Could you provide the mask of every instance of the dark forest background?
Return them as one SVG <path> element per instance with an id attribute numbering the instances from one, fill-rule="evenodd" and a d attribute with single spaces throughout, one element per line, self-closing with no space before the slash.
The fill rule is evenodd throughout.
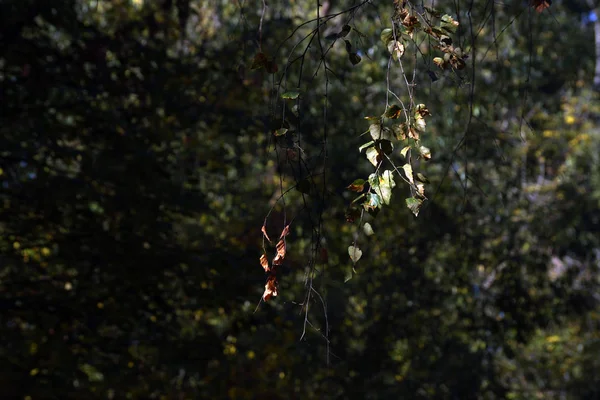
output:
<path id="1" fill-rule="evenodd" d="M 358 149 L 369 124 L 362 117 L 380 114 L 385 97 L 389 54 L 379 38 L 394 12 L 393 1 L 324 1 L 320 13 L 331 15 L 355 7 L 321 27 L 331 73 L 313 75 L 320 57 L 308 51 L 305 76 L 285 66 L 294 45 L 316 25 L 293 29 L 317 16 L 315 1 L 248 1 L 8 0 L 0 2 L 0 397 L 20 399 L 307 399 L 596 399 L 600 397 L 600 102 L 593 85 L 596 64 L 594 4 L 563 0 L 538 14 L 524 1 L 440 2 L 436 7 L 462 21 L 456 39 L 472 54 L 464 71 L 441 71 L 426 54 L 405 73 L 422 75 L 415 95 L 433 114 L 421 139 L 434 157 L 418 166 L 429 180 L 427 201 L 416 219 L 404 203 L 406 188 L 398 182 L 390 205 L 369 221 L 375 234 L 367 237 L 359 224 L 346 222 L 345 213 L 353 198 L 346 186 L 374 170 Z M 298 175 L 282 161 L 299 148 L 272 133 L 272 112 L 283 104 L 276 91 L 284 73 L 301 87 L 302 150 L 312 168 L 327 176 L 321 195 L 297 188 Z M 271 209 L 265 229 L 276 238 L 292 217 L 285 264 L 279 270 L 279 295 L 259 304 L 266 280 L 259 260 L 264 242 L 261 227 Z M 352 65 L 344 46 L 324 39 L 351 21 L 350 40 L 362 62 Z M 346 283 L 352 265 L 347 248 L 359 236 L 363 255 Z M 269 54 L 279 68 L 250 68 L 259 50 Z M 314 215 L 320 215 L 319 258 L 314 259 Z M 327 160 L 322 162 L 323 130 L 327 129 Z M 308 311 L 302 305 L 308 291 L 314 291 Z M 404 81 L 395 69 L 391 84 Z M 288 190 L 284 209 L 279 195 Z M 325 86 L 328 112 L 323 114 Z"/>

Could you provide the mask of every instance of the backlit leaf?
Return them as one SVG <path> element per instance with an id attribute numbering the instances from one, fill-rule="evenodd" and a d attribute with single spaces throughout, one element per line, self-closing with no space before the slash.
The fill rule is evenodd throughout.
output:
<path id="1" fill-rule="evenodd" d="M 265 285 L 265 290 L 263 294 L 263 300 L 267 302 L 270 298 L 278 295 L 277 290 L 277 281 L 275 275 L 270 275 L 272 276 L 269 276 Z"/>
<path id="2" fill-rule="evenodd" d="M 266 271 L 264 272 L 269 272 L 270 270 L 269 263 L 266 254 L 262 254 L 260 258 L 260 263 L 263 268 Z"/>
<path id="3" fill-rule="evenodd" d="M 288 129 L 286 128 L 278 128 L 274 133 L 275 136 L 281 136 L 285 135 L 288 131 Z"/>
<path id="4" fill-rule="evenodd" d="M 393 30 L 390 28 L 386 28 L 381 32 L 380 37 L 383 43 L 387 45 L 389 41 L 391 41 L 393 38 Z"/>
<path id="5" fill-rule="evenodd" d="M 382 175 L 378 177 L 378 184 L 373 188 L 376 192 L 381 198 L 384 204 L 389 205 L 391 200 L 392 190 L 396 185 L 393 179 L 393 175 L 390 170 L 386 170 Z"/>
<path id="6" fill-rule="evenodd" d="M 382 157 L 378 150 L 374 147 L 371 147 L 367 149 L 366 154 L 367 159 L 371 162 L 372 165 L 376 167 L 382 159 Z"/>
<path id="7" fill-rule="evenodd" d="M 348 249 L 348 253 L 353 263 L 355 263 L 359 261 L 362 256 L 362 252 L 358 247 L 354 246 L 349 246 Z"/>
<path id="8" fill-rule="evenodd" d="M 290 227 L 289 223 L 288 225 L 286 225 L 282 231 L 281 236 L 280 234 L 280 239 L 282 239 L 288 235 L 289 235 Z"/>
<path id="9" fill-rule="evenodd" d="M 266 230 L 266 226 L 264 224 L 261 229 L 261 231 L 266 239 L 270 242 L 271 241 L 268 235 Z"/>
<path id="10" fill-rule="evenodd" d="M 377 140 L 381 138 L 382 128 L 381 124 L 371 124 L 369 127 L 369 131 L 371 135 L 371 137 L 375 140 Z"/>
<path id="11" fill-rule="evenodd" d="M 405 49 L 404 45 L 399 41 L 397 41 L 391 40 L 387 45 L 388 50 L 392 56 L 393 59 L 396 60 L 400 59 L 404 53 Z"/>
<path id="12" fill-rule="evenodd" d="M 431 158 L 431 153 L 430 149 L 425 146 L 420 146 L 419 149 L 420 155 L 426 160 L 430 160 Z"/>
<path id="13" fill-rule="evenodd" d="M 286 244 L 284 239 L 280 239 L 276 247 L 277 254 L 273 260 L 273 265 L 281 265 L 285 257 L 286 253 Z"/>
<path id="14" fill-rule="evenodd" d="M 418 216 L 419 211 L 421 206 L 423 202 L 423 200 L 412 197 L 405 200 L 408 208 L 412 211 L 415 216 Z"/>
<path id="15" fill-rule="evenodd" d="M 362 152 L 362 150 L 366 149 L 373 146 L 375 143 L 375 141 L 371 141 L 364 144 L 359 147 L 359 152 Z"/>
<path id="16" fill-rule="evenodd" d="M 402 168 L 407 178 L 411 184 L 414 184 L 413 172 L 411 164 L 408 163 L 404 165 L 403 166 Z"/>
<path id="17" fill-rule="evenodd" d="M 400 117 L 402 113 L 402 109 L 399 106 L 395 105 L 391 105 L 393 106 L 389 106 L 384 115 L 386 118 L 395 119 Z"/>
<path id="18" fill-rule="evenodd" d="M 285 92 L 280 96 L 284 99 L 297 99 L 299 96 L 300 92 L 298 91 L 289 91 Z"/>
<path id="19" fill-rule="evenodd" d="M 374 235 L 374 232 L 372 227 L 368 222 L 364 224 L 363 229 L 366 236 L 370 236 Z"/>
<path id="20" fill-rule="evenodd" d="M 401 155 L 405 157 L 406 157 L 408 152 L 411 148 L 410 144 L 409 146 L 405 146 L 401 151 Z"/>

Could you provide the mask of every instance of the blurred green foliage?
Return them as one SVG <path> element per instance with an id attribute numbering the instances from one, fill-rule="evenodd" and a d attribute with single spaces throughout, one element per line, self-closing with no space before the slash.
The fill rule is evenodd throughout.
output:
<path id="1" fill-rule="evenodd" d="M 124 398 L 192 399 L 196 398 L 267 399 L 323 398 L 594 399 L 599 393 L 600 295 L 600 101 L 591 86 L 595 62 L 593 26 L 584 7 L 554 5 L 551 12 L 535 13 L 521 2 L 495 3 L 479 0 L 457 9 L 451 3 L 436 5 L 461 23 L 454 40 L 470 53 L 464 71 L 440 70 L 431 60 L 440 54 L 428 43 L 404 53 L 404 73 L 416 77 L 416 103 L 425 103 L 432 114 L 421 140 L 434 157 L 415 164 L 429 179 L 428 198 L 416 219 L 406 207 L 407 186 L 398 180 L 389 204 L 378 214 L 349 224 L 344 216 L 355 195 L 345 187 L 374 170 L 358 149 L 370 124 L 362 118 L 385 112 L 389 51 L 380 38 L 394 12 L 393 2 L 323 2 L 321 17 L 351 10 L 329 19 L 316 43 L 301 42 L 317 25 L 302 23 L 318 16 L 311 1 L 270 2 L 266 10 L 257 2 L 174 0 L 63 0 L 59 2 L 15 0 L 0 2 L 0 102 L 3 108 L 0 129 L 0 387 L 3 398 L 39 399 Z M 274 238 L 292 220 L 286 259 L 279 272 L 279 296 L 259 304 L 265 282 L 260 263 L 263 220 L 268 213 L 266 231 Z M 282 136 L 272 136 L 274 115 L 284 114 L 283 103 L 298 118 Z M 353 266 L 347 249 L 358 236 L 362 254 L 351 280 L 344 282 Z M 277 72 L 250 68 L 260 51 L 277 66 Z M 403 94 L 404 76 L 396 67 L 389 70 L 390 86 Z M 315 273 L 312 290 L 305 285 L 311 267 Z M 327 48 L 326 70 L 319 55 Z M 295 166 L 301 152 L 307 166 Z M 301 306 L 311 292 L 310 309 Z"/>

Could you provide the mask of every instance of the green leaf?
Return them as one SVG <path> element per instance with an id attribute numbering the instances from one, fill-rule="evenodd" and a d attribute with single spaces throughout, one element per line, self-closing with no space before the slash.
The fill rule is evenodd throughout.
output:
<path id="1" fill-rule="evenodd" d="M 378 177 L 378 184 L 373 188 L 376 192 L 381 198 L 384 204 L 389 205 L 391 200 L 392 190 L 396 185 L 393 179 L 393 175 L 390 170 L 386 170 L 382 175 Z"/>
<path id="2" fill-rule="evenodd" d="M 382 206 L 382 202 L 381 198 L 378 194 L 371 192 L 370 191 L 367 195 L 367 201 L 363 204 L 364 208 L 368 211 L 369 210 L 380 208 Z"/>
<path id="3" fill-rule="evenodd" d="M 382 41 L 385 45 L 387 45 L 389 41 L 393 40 L 393 30 L 390 28 L 386 28 L 381 32 L 380 37 Z"/>
<path id="4" fill-rule="evenodd" d="M 423 200 L 412 197 L 405 200 L 408 208 L 412 211 L 415 216 L 418 216 L 419 211 L 421 206 L 422 206 Z"/>
<path id="5" fill-rule="evenodd" d="M 359 261 L 362 256 L 362 252 L 358 247 L 354 246 L 349 246 L 348 249 L 348 253 L 353 263 L 355 263 Z"/>
<path id="6" fill-rule="evenodd" d="M 89 381 L 92 382 L 100 382 L 104 380 L 104 375 L 93 366 L 89 364 L 84 364 L 80 366 L 80 370 L 85 374 L 87 375 Z"/>
<path id="7" fill-rule="evenodd" d="M 375 142 L 376 141 L 371 141 L 364 144 L 359 147 L 359 152 L 363 152 L 361 151 L 363 150 L 370 147 L 374 146 Z"/>
<path id="8" fill-rule="evenodd" d="M 299 91 L 288 91 L 284 93 L 280 96 L 284 99 L 296 99 L 299 97 L 300 93 Z"/>
<path id="9" fill-rule="evenodd" d="M 344 283 L 346 283 L 352 279 L 353 278 L 353 274 L 356 273 L 355 269 L 351 266 L 349 266 L 346 272 L 344 280 Z"/>
<path id="10" fill-rule="evenodd" d="M 368 222 L 364 224 L 363 229 L 366 236 L 370 236 L 374 235 L 374 232 L 372 227 Z"/>
<path id="11" fill-rule="evenodd" d="M 441 17 L 441 22 L 440 26 L 444 29 L 451 33 L 455 33 L 457 28 L 459 24 L 453 17 L 447 14 Z"/>
<path id="12" fill-rule="evenodd" d="M 349 59 L 350 61 L 353 65 L 357 65 L 361 61 L 361 57 L 356 53 L 352 53 L 350 54 L 349 55 Z"/>
<path id="13" fill-rule="evenodd" d="M 429 184 L 430 182 L 426 176 L 421 173 L 417 173 L 416 175 L 416 179 L 421 182 L 424 183 Z"/>
<path id="14" fill-rule="evenodd" d="M 352 191 L 359 192 L 359 193 L 363 191 L 364 190 L 364 186 L 366 182 L 364 179 L 356 179 L 353 183 L 348 186 L 347 188 Z"/>
<path id="15" fill-rule="evenodd" d="M 366 154 L 367 159 L 370 161 L 373 166 L 377 167 L 382 158 L 382 157 L 379 152 L 375 147 L 371 147 L 367 149 Z"/>
<path id="16" fill-rule="evenodd" d="M 279 128 L 281 129 L 277 129 L 274 133 L 275 136 L 281 136 L 285 135 L 288 131 L 288 129 L 286 128 Z"/>
<path id="17" fill-rule="evenodd" d="M 395 105 L 391 105 L 393 106 L 389 106 L 384 115 L 387 118 L 392 119 L 396 119 L 400 117 L 402 112 L 402 110 L 399 106 Z"/>

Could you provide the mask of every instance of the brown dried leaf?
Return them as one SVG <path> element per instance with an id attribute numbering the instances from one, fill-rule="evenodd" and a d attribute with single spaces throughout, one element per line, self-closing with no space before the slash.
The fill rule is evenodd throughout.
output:
<path id="1" fill-rule="evenodd" d="M 276 248 L 277 252 L 276 256 L 273 260 L 273 264 L 276 265 L 281 265 L 286 254 L 286 245 L 284 240 L 280 238 L 280 240 L 277 244 Z"/>
<path id="2" fill-rule="evenodd" d="M 263 296 L 263 300 L 267 302 L 270 298 L 278 295 L 277 288 L 277 280 L 275 276 L 271 275 L 268 279 L 265 285 L 265 290 Z"/>
<path id="3" fill-rule="evenodd" d="M 531 5 L 536 11 L 541 13 L 544 9 L 549 8 L 553 1 L 549 0 L 531 0 L 530 3 Z"/>
<path id="4" fill-rule="evenodd" d="M 271 240 L 268 235 L 266 231 L 266 227 L 264 224 L 261 229 L 261 231 L 266 239 L 270 242 L 271 242 Z"/>
<path id="5" fill-rule="evenodd" d="M 280 240 L 281 239 L 288 235 L 289 233 L 289 229 L 290 225 L 288 224 L 283 230 L 280 236 Z"/>
<path id="6" fill-rule="evenodd" d="M 265 272 L 269 272 L 270 270 L 269 263 L 266 254 L 262 254 L 260 258 L 260 262 L 262 267 L 264 268 Z"/>

